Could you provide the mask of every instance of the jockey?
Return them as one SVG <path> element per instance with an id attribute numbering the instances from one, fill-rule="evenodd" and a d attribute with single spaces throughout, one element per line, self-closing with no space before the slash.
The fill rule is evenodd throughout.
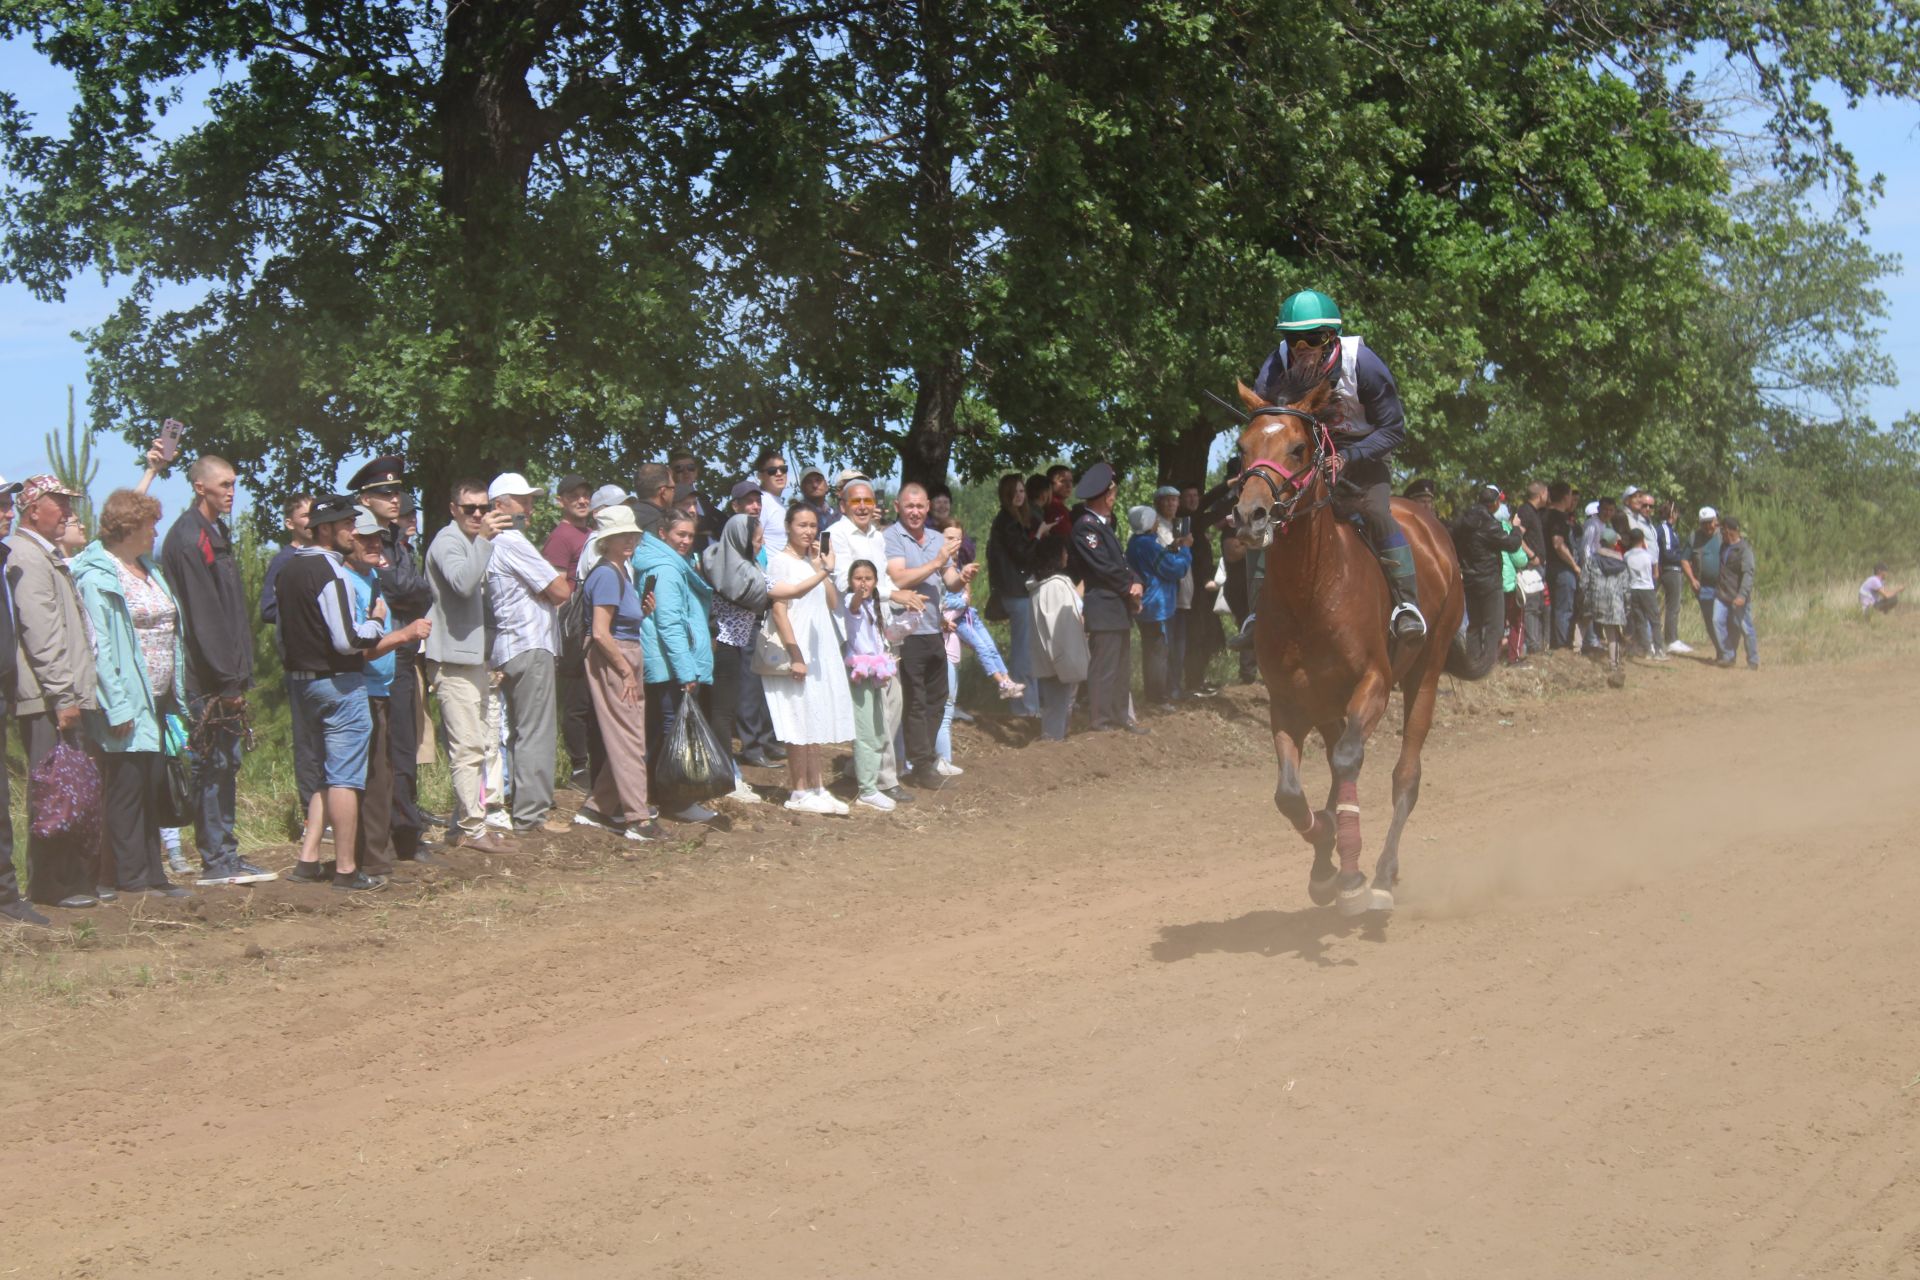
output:
<path id="1" fill-rule="evenodd" d="M 1341 419 L 1329 425 L 1337 448 L 1337 477 L 1333 506 L 1342 519 L 1360 515 L 1386 576 L 1393 607 L 1388 624 L 1395 639 L 1414 640 L 1426 635 L 1426 622 L 1418 607 L 1416 570 L 1412 550 L 1391 509 L 1391 479 L 1386 460 L 1405 437 L 1404 411 L 1393 376 L 1381 359 L 1357 336 L 1341 336 L 1342 318 L 1335 301 L 1320 291 L 1306 290 L 1289 295 L 1282 304 L 1276 326 L 1281 334 L 1280 345 L 1263 361 L 1255 387 L 1265 397 L 1282 372 L 1298 361 L 1318 361 L 1328 374 L 1337 373 L 1334 405 Z"/>

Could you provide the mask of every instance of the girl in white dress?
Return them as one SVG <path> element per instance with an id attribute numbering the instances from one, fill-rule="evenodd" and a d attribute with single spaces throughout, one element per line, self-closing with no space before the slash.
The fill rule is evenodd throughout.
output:
<path id="1" fill-rule="evenodd" d="M 786 545 L 770 557 L 767 571 L 772 619 L 792 666 L 789 674 L 764 677 L 769 714 L 778 740 L 787 746 L 790 796 L 784 807 L 801 812 L 847 815 L 850 808 L 824 790 L 823 771 L 827 745 L 849 742 L 854 736 L 853 709 L 835 616 L 840 601 L 832 577 L 832 559 L 817 546 L 818 518 L 810 508 L 795 502 L 785 510 Z"/>

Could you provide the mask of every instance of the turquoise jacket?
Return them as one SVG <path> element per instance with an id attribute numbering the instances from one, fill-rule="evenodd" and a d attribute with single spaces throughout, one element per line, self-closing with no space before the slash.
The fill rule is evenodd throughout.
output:
<path id="1" fill-rule="evenodd" d="M 104 752 L 159 752 L 163 750 L 162 728 L 154 711 L 171 693 L 176 711 L 186 709 L 185 672 L 186 660 L 177 613 L 174 634 L 174 669 L 172 690 L 151 691 L 149 674 L 123 592 L 115 559 L 97 539 L 84 548 L 69 564 L 72 576 L 90 623 L 97 678 L 98 711 L 86 710 L 85 719 L 90 735 Z M 166 581 L 155 559 L 151 555 L 140 558 L 147 571 L 178 607 L 178 598 Z M 122 724 L 132 720 L 133 732 L 122 739 L 107 732 L 108 724 Z"/>
<path id="2" fill-rule="evenodd" d="M 713 683 L 712 633 L 709 621 L 713 588 L 698 574 L 689 558 L 678 555 L 666 541 L 650 533 L 639 542 L 632 561 L 634 590 L 641 591 L 649 575 L 654 576 L 655 609 L 642 622 L 641 643 L 644 656 L 644 683 Z"/>

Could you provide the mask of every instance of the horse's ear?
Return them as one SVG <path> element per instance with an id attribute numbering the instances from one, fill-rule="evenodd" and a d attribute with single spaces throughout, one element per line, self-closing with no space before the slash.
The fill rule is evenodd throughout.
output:
<path id="1" fill-rule="evenodd" d="M 1251 411 L 1265 407 L 1264 399 L 1242 381 L 1237 380 L 1236 385 L 1239 396 L 1244 406 Z"/>

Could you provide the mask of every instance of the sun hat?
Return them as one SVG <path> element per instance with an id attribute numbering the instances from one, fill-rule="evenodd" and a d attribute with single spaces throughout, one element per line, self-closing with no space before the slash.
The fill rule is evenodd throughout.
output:
<path id="1" fill-rule="evenodd" d="M 641 533 L 631 507 L 621 503 L 604 508 L 595 515 L 595 535 L 602 538 L 627 533 Z"/>

